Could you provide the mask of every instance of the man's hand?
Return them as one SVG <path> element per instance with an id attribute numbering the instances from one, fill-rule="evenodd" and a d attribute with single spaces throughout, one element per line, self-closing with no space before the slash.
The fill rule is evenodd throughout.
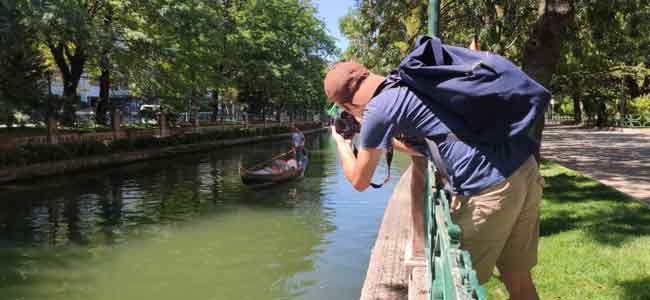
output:
<path id="1" fill-rule="evenodd" d="M 382 152 L 382 149 L 369 149 L 363 148 L 358 151 L 358 156 L 355 158 L 352 147 L 352 141 L 344 139 L 340 134 L 336 133 L 334 126 L 332 126 L 332 135 L 337 144 L 337 148 L 345 176 L 352 184 L 357 191 L 363 191 L 368 188 Z"/>
<path id="2" fill-rule="evenodd" d="M 341 143 L 345 143 L 349 145 L 351 145 L 351 139 L 349 140 L 347 140 L 341 135 L 336 132 L 335 126 L 331 126 L 331 132 L 332 136 L 337 143 L 337 144 Z"/>
<path id="3" fill-rule="evenodd" d="M 415 150 L 406 144 L 402 142 L 395 138 L 393 138 L 392 141 L 393 147 L 394 149 L 405 153 L 412 156 L 423 157 L 425 156 L 421 153 Z"/>

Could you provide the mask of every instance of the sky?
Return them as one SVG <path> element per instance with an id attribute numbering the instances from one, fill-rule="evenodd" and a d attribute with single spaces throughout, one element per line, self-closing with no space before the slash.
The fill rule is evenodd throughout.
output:
<path id="1" fill-rule="evenodd" d="M 338 22 L 340 18 L 347 14 L 348 10 L 354 6 L 354 0 L 315 0 L 319 13 L 318 12 L 320 18 L 325 21 L 328 30 L 332 36 L 336 38 L 338 48 L 342 51 L 347 48 L 348 42 L 343 36 L 339 30 Z"/>

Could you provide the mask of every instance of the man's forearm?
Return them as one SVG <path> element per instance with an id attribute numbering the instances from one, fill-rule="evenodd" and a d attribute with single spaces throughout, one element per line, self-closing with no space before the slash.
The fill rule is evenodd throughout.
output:
<path id="1" fill-rule="evenodd" d="M 341 162 L 343 170 L 345 176 L 357 191 L 363 191 L 370 186 L 370 181 L 379 161 L 382 150 L 377 148 L 360 148 L 356 158 L 352 148 L 352 142 L 343 138 L 342 136 L 337 133 L 334 127 L 332 127 L 332 135 L 337 145 L 337 149 Z"/>
<path id="2" fill-rule="evenodd" d="M 345 177 L 351 182 L 354 182 L 355 178 L 354 177 L 354 171 L 355 167 L 356 159 L 354 155 L 353 150 L 350 144 L 343 142 L 337 142 L 337 148 Z"/>

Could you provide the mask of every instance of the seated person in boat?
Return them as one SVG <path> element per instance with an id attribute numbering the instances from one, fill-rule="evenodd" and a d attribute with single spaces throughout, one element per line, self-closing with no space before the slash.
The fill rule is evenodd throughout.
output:
<path id="1" fill-rule="evenodd" d="M 298 167 L 298 161 L 294 158 L 289 158 L 285 163 L 288 169 L 297 169 Z"/>
<path id="2" fill-rule="evenodd" d="M 295 158 L 290 158 L 286 160 L 279 159 L 272 162 L 271 165 L 261 169 L 253 171 L 250 173 L 261 175 L 265 175 L 280 174 L 289 170 L 298 168 L 298 164 Z"/>

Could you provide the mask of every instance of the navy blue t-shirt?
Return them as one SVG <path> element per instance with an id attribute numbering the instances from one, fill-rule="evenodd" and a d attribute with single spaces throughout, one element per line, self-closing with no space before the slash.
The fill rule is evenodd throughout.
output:
<path id="1" fill-rule="evenodd" d="M 462 141 L 462 138 L 445 138 L 452 131 L 448 128 L 459 128 L 463 126 L 461 119 L 441 107 L 432 101 L 423 101 L 407 87 L 401 86 L 385 89 L 371 100 L 366 107 L 361 124 L 360 143 L 362 148 L 378 148 L 387 149 L 391 143 L 391 139 L 400 133 L 410 137 L 430 137 L 438 144 L 441 156 L 447 164 L 455 193 L 466 195 L 473 195 L 502 181 L 516 171 L 534 152 L 538 145 L 533 139 L 526 135 L 516 136 L 501 144 L 477 144 Z M 430 157 L 428 150 L 417 149 L 426 155 Z"/>

